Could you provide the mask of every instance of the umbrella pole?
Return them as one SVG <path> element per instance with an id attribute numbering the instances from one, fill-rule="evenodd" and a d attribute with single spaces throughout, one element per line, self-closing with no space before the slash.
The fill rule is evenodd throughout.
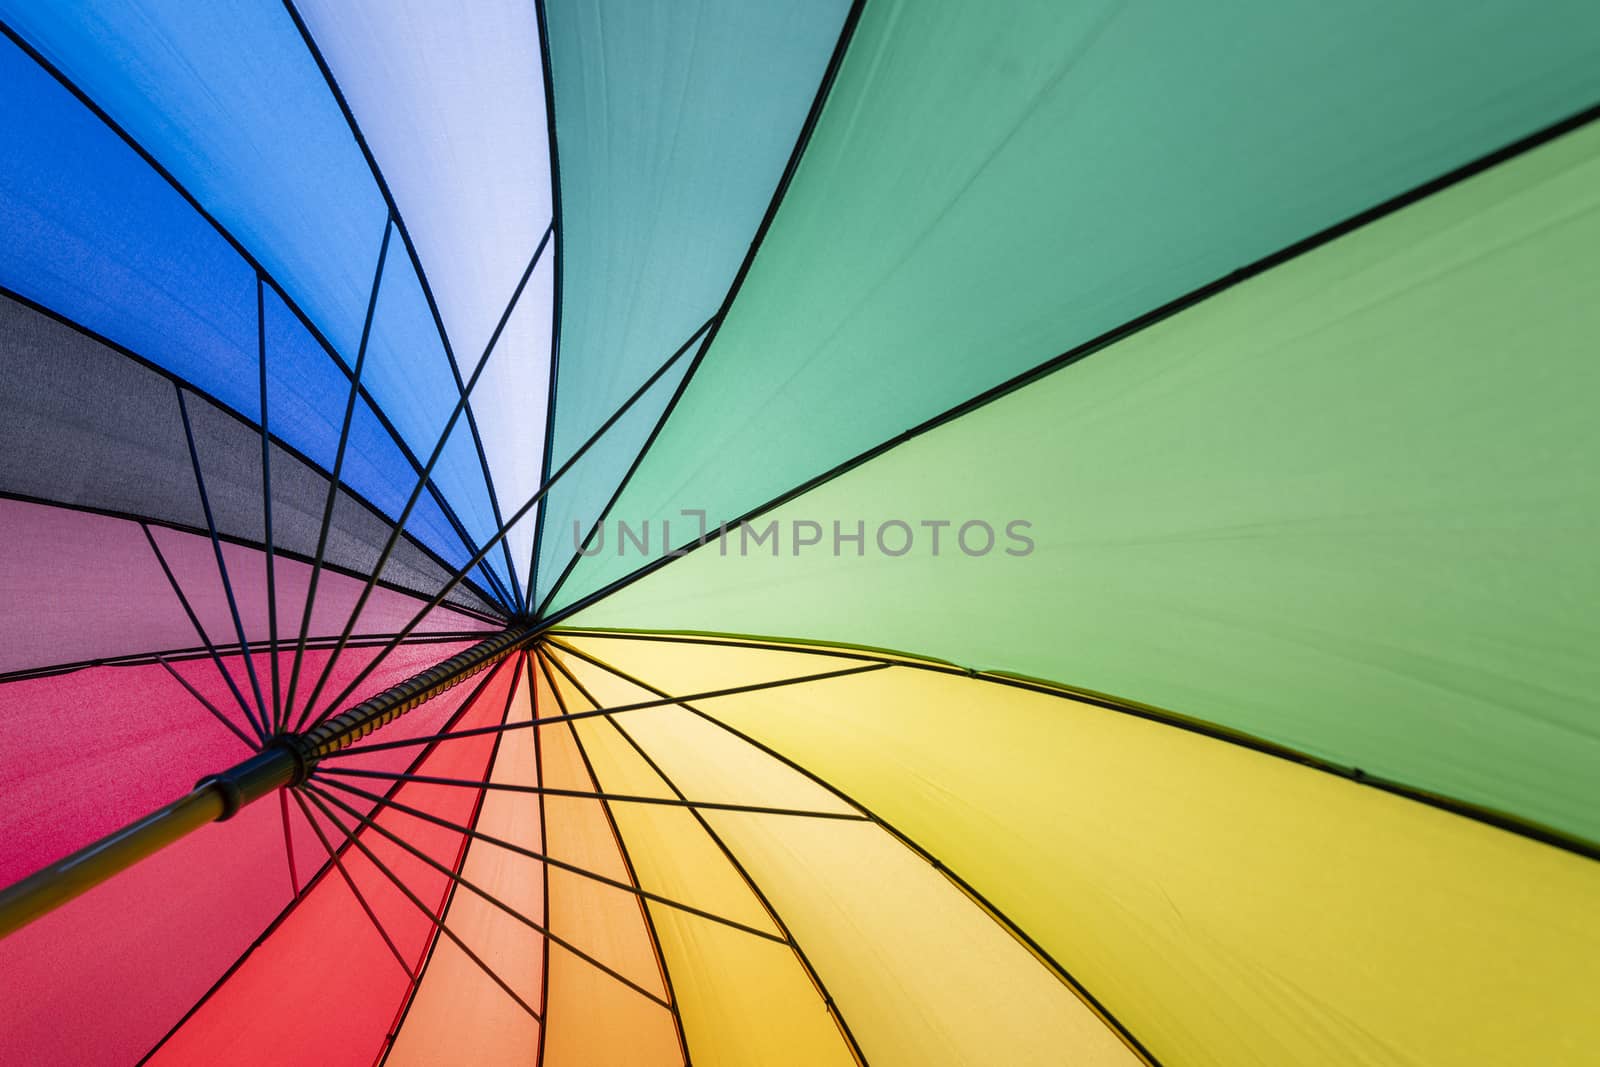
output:
<path id="1" fill-rule="evenodd" d="M 258 753 L 231 768 L 202 779 L 189 793 L 0 891 L 0 939 L 212 821 L 225 821 L 245 806 L 277 790 L 303 782 L 322 757 L 346 747 L 384 725 L 492 665 L 534 638 L 536 631 L 512 627 L 306 731 L 274 735 Z"/>

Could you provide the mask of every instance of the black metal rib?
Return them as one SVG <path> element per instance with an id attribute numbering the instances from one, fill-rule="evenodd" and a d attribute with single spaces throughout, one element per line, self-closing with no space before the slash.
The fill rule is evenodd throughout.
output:
<path id="1" fill-rule="evenodd" d="M 410 980 L 415 981 L 416 975 L 368 902 L 365 896 L 345 866 L 341 857 L 323 832 L 298 789 L 280 791 L 280 795 L 287 793 L 292 794 L 306 821 L 325 850 L 330 860 L 354 895 L 362 910 L 389 949 L 392 955 Z"/>
<path id="2" fill-rule="evenodd" d="M 446 936 L 520 1007 L 536 1020 L 540 1020 L 538 1013 L 529 1005 L 440 918 L 436 916 L 394 872 L 377 857 L 359 837 L 360 829 L 369 827 L 436 867 L 453 881 L 460 882 L 459 877 L 409 845 L 390 835 L 370 819 L 359 816 L 356 830 L 349 829 L 332 813 L 324 802 L 325 797 L 342 807 L 346 807 L 343 803 L 308 784 L 296 791 L 307 794 L 333 826 L 341 831 L 354 846 L 398 888 L 438 931 Z"/>
<path id="3" fill-rule="evenodd" d="M 309 578 L 288 689 L 285 699 L 285 719 L 292 711 L 319 579 L 338 491 L 363 370 L 391 235 L 392 220 L 385 225 L 359 344 L 335 455 L 334 467 L 329 479 L 312 571 Z"/>
<path id="4" fill-rule="evenodd" d="M 329 704 L 329 709 L 339 706 L 384 658 L 397 647 L 426 614 L 436 608 L 493 547 L 504 539 L 508 531 L 547 494 L 550 488 L 585 455 L 589 448 L 621 418 L 632 404 L 657 381 L 686 350 L 680 349 L 631 395 L 538 490 L 460 569 L 406 625 L 390 645 L 385 647 Z"/>
<path id="5" fill-rule="evenodd" d="M 533 4 L 540 47 L 541 72 L 544 88 L 549 168 L 556 247 L 553 277 L 553 301 L 549 357 L 549 382 L 547 391 L 544 451 L 541 458 L 540 483 L 549 481 L 556 416 L 556 398 L 559 379 L 562 308 L 564 289 L 564 255 L 562 241 L 562 201 L 553 75 L 551 66 L 548 24 L 544 0 L 534 0 Z M 535 518 L 535 528 L 527 584 L 527 598 L 522 610 L 527 613 L 537 594 L 538 567 L 546 510 L 541 508 Z M 544 1048 L 544 1028 L 541 1029 L 537 1063 L 542 1067 Z"/>
<path id="6" fill-rule="evenodd" d="M 844 821 L 863 821 L 866 817 L 855 813 L 814 811 L 810 810 L 746 805 L 728 802 L 696 801 L 651 796 L 577 790 L 543 786 L 518 785 L 457 778 L 349 768 L 319 768 L 313 775 L 311 780 L 318 780 L 328 775 L 335 775 L 464 788 L 487 789 L 525 794 L 601 800 L 616 803 L 628 803 L 822 819 Z"/>
<path id="7" fill-rule="evenodd" d="M 375 802 L 410 816 L 456 832 L 505 850 L 651 901 L 769 940 L 783 941 L 773 934 L 706 910 L 610 877 L 603 874 L 448 820 L 375 793 L 331 778 L 324 778 L 322 784 Z"/>
<path id="8" fill-rule="evenodd" d="M 333 864 L 325 863 L 301 888 L 300 893 L 285 906 L 256 938 L 166 1032 L 138 1062 L 143 1065 L 184 1026 L 239 969 L 256 949 L 278 930 L 301 901 L 325 878 L 332 876 Z M 453 721 L 459 719 L 494 675 L 494 671 L 488 671 L 476 684 L 473 691 L 452 716 Z M 412 766 L 418 766 L 428 753 L 424 752 L 413 761 Z M 343 847 L 349 848 L 348 839 Z"/>
<path id="9" fill-rule="evenodd" d="M 335 758 L 445 740 L 451 740 L 563 722 L 669 706 L 684 700 L 704 700 L 849 676 L 878 670 L 891 665 L 887 663 L 868 663 L 838 670 L 750 684 L 728 688 L 640 702 L 633 704 L 568 713 L 555 716 L 536 716 L 530 721 L 497 725 L 349 747 L 326 757 Z"/>
<path id="10" fill-rule="evenodd" d="M 782 943 L 788 946 L 815 988 L 857 1062 L 866 1067 L 866 1057 L 850 1027 L 819 974 L 777 910 L 737 856 L 700 811 L 691 809 L 692 816 L 729 863 L 780 932 Z M 557 657 L 541 653 L 540 666 L 559 705 L 565 710 L 567 706 L 551 673 L 552 664 L 590 706 L 598 706 L 598 701 Z M 614 718 L 605 720 L 616 730 L 641 759 L 676 796 L 683 799 L 684 793 L 637 741 Z"/>
<path id="11" fill-rule="evenodd" d="M 1159 1062 L 1137 1037 L 1051 954 L 989 899 L 915 840 L 884 819 L 873 810 L 789 757 L 694 705 L 679 700 L 680 705 L 693 714 L 778 761 L 862 813 L 872 822 L 903 844 L 979 905 L 1053 973 L 1134 1052 L 1154 1067 L 1159 1067 Z M 666 695 L 662 690 L 580 649 L 562 644 L 551 646 L 586 662 L 646 691 Z"/>
<path id="12" fill-rule="evenodd" d="M 271 447 L 268 400 L 269 395 L 264 314 L 264 284 L 259 273 L 256 277 L 257 320 L 263 520 L 264 526 L 271 690 L 270 717 L 274 733 L 280 728 L 281 704 L 278 625 L 272 504 L 273 496 L 270 455 Z"/>
<path id="13" fill-rule="evenodd" d="M 290 826 L 287 790 L 279 790 L 278 795 L 282 825 L 284 833 L 284 842 L 288 871 L 291 881 L 291 898 L 298 897 L 301 885 L 296 865 L 292 834 Z"/>
<path id="14" fill-rule="evenodd" d="M 543 613 L 562 585 L 583 557 L 581 550 L 589 545 L 625 488 L 661 426 L 659 418 L 656 426 L 641 448 L 606 502 L 591 524 L 579 544 L 573 546 L 573 550 L 562 570 L 535 610 L 535 618 Z M 696 334 L 692 335 L 684 347 L 692 347 L 703 338 L 713 324 L 713 320 L 707 320 Z M 545 512 L 542 508 L 538 521 L 543 522 Z M 706 347 L 702 342 L 696 357 Z M 555 535 L 558 539 L 561 531 L 556 531 Z"/>
<path id="15" fill-rule="evenodd" d="M 495 350 L 498 341 L 539 260 L 549 244 L 552 230 L 547 227 L 486 345 L 483 355 L 446 421 L 422 471 L 383 547 L 341 633 L 340 643 L 328 660 L 297 721 L 297 730 L 312 711 L 337 659 L 376 583 L 376 576 L 382 571 L 399 539 L 400 534 L 427 485 L 435 466 L 443 454 L 458 419 L 467 406 L 469 397 Z M 313 725 L 327 715 L 348 695 L 348 691 L 341 694 L 323 714 L 312 720 Z M 481 561 L 481 557 L 462 569 L 463 574 Z"/>
<path id="16" fill-rule="evenodd" d="M 671 1013 L 675 1031 L 685 1066 L 689 1065 L 690 1053 L 666 957 L 661 945 L 653 913 L 641 898 L 636 901 L 654 955 Z M 610 802 L 602 798 L 600 806 L 629 879 L 637 888 L 639 882 L 638 875 Z M 601 789 L 599 778 L 575 724 L 568 720 L 566 728 L 582 763 L 588 780 L 597 790 Z"/>
<path id="17" fill-rule="evenodd" d="M 255 256 L 177 180 L 174 175 L 88 95 L 9 24 L 0 18 L 0 34 L 6 37 L 77 100 L 171 187 L 274 292 L 346 377 L 352 374 L 325 335 Z M 362 396 L 397 447 L 414 469 L 420 469 L 415 457 L 402 437 L 368 394 L 363 391 Z M 465 545 L 472 543 L 470 535 L 443 497 L 433 488 L 433 493 L 443 513 Z M 21 301 L 98 340 L 100 336 L 29 299 Z M 118 352 L 133 354 L 121 346 L 112 345 Z M 158 367 L 164 375 L 182 381 L 164 369 Z M 474 592 L 484 592 L 473 583 Z M 150 363 L 142 357 L 137 357 L 141 363 Z"/>
<path id="18" fill-rule="evenodd" d="M 1140 332 L 1226 290 L 1438 192 L 1600 118 L 1600 104 L 1584 110 L 1385 201 L 1195 289 L 1022 372 L 859 453 L 739 515 L 721 522 L 730 529 L 779 507 L 901 445 Z M 550 628 L 702 545 L 691 541 L 566 606 L 541 622 Z"/>
<path id="19" fill-rule="evenodd" d="M 536 1061 L 537 1067 L 542 1067 L 546 1033 L 549 1027 L 548 1004 L 550 955 L 549 950 L 550 940 L 545 937 L 542 947 L 540 1010 L 546 1020 L 540 1029 Z M 531 709 L 536 718 L 539 710 L 539 696 L 533 672 L 533 655 L 526 655 L 524 659 L 526 667 Z M 533 732 L 536 785 L 545 786 L 541 731 Z M 541 795 L 537 798 L 541 846 L 548 848 L 548 825 L 545 796 Z M 541 864 L 542 895 L 547 921 L 550 897 L 549 864 Z"/>
<path id="20" fill-rule="evenodd" d="M 211 702 L 200 693 L 192 684 L 173 668 L 166 658 L 158 654 L 153 660 L 167 670 L 190 694 L 199 703 L 225 727 L 243 742 L 250 750 L 258 750 L 259 742 L 249 737 Z"/>
<path id="21" fill-rule="evenodd" d="M 768 640 L 745 641 L 702 634 L 651 634 L 620 631 L 561 631 L 572 636 L 670 643 L 674 641 L 723 647 L 743 647 L 832 657 L 869 659 L 887 666 L 965 677 L 984 682 L 1070 700 L 1182 730 L 1304 766 L 1550 845 L 1592 859 L 1600 860 L 1600 843 L 1524 818 L 1372 774 L 1356 766 L 1339 764 L 1247 733 L 1165 709 L 1100 692 L 1027 677 L 980 671 L 888 650 L 826 648 Z M 604 667 L 602 660 L 550 635 L 546 639 L 556 647 Z"/>
<path id="22" fill-rule="evenodd" d="M 175 387 L 181 419 L 198 491 L 226 601 L 241 651 L 241 655 L 260 715 L 260 729 L 263 735 L 270 733 L 270 715 L 254 664 L 250 645 L 246 637 L 217 531 L 217 527 L 207 491 L 182 387 Z"/>
<path id="23" fill-rule="evenodd" d="M 841 31 L 778 183 L 744 257 L 719 308 L 709 321 L 712 325 L 709 333 L 638 452 L 607 507 L 595 524 L 602 522 L 666 424 L 693 379 L 716 337 L 749 272 L 787 192 L 823 111 L 865 6 L 865 0 L 854 0 L 841 25 Z M 542 602 L 538 614 L 542 614 L 576 563 L 575 556 Z"/>
<path id="24" fill-rule="evenodd" d="M 431 938 L 416 978 L 410 984 L 406 992 L 402 1008 L 386 1033 L 380 1054 L 374 1067 L 381 1067 L 388 1062 L 396 1041 L 415 1002 L 420 984 L 425 979 L 439 948 L 439 938 Z M 440 913 L 441 917 L 450 914 L 459 886 L 453 881 L 449 886 Z M 455 862 L 455 869 L 463 871 L 471 842 L 463 835 Z M 514 677 L 508 688 L 502 717 L 509 715 L 516 693 L 517 681 Z M 469 822 L 475 824 L 479 820 L 486 794 L 480 793 L 475 799 Z M 500 743 L 497 738 L 487 762 L 488 773 L 492 773 L 499 755 Z M 372 794 L 380 805 L 396 803 L 393 799 L 400 789 L 396 785 L 386 797 Z M 523 655 L 518 651 L 509 658 L 514 663 Z"/>
<path id="25" fill-rule="evenodd" d="M 208 650 L 201 645 L 93 658 L 21 669 L 0 674 L 0 686 L 15 681 L 49 677 L 97 666 L 139 666 L 155 664 L 161 657 L 176 663 L 208 656 Z M 408 641 L 409 645 L 469 642 L 480 640 L 490 631 L 477 630 L 473 631 L 433 631 L 413 637 Z M 391 633 L 356 635 L 349 647 L 354 648 L 373 647 L 390 639 Z M 331 647 L 332 637 L 323 639 L 312 638 L 307 641 L 307 650 Z M 229 643 L 215 646 L 221 656 L 238 654 L 238 645 Z"/>
<path id="26" fill-rule="evenodd" d="M 148 525 L 141 523 L 141 528 L 164 574 L 206 650 L 252 728 L 258 734 L 258 743 L 251 748 L 258 748 L 260 739 L 264 738 L 250 711 L 248 703 L 227 669 L 216 647 L 211 641 L 164 557 Z"/>
<path id="27" fill-rule="evenodd" d="M 205 536 L 207 530 L 170 519 L 38 496 L 0 488 L 0 499 L 34 504 L 87 514 L 93 514 L 196 536 Z M 506 620 L 503 616 L 489 614 L 456 600 L 448 609 L 494 626 L 503 626 Z M 385 526 L 389 521 L 368 502 L 344 486 L 339 490 Z M 408 544 L 446 574 L 454 569 L 440 562 L 425 545 L 408 536 Z M 229 534 L 219 530 L 218 537 L 223 543 L 259 550 L 262 545 L 245 537 Z M 418 600 L 423 595 L 417 590 L 392 581 L 379 581 L 381 587 Z M 325 560 L 323 569 L 359 580 L 366 577 L 365 573 Z M 275 556 L 311 565 L 312 557 L 277 546 Z M 272 444 L 298 460 L 303 459 L 274 436 Z M 326 473 L 308 463 L 316 477 L 324 478 Z M 181 380 L 168 377 L 169 381 L 182 385 Z M 221 412 L 237 418 L 234 414 L 219 408 Z M 239 420 L 254 430 L 254 424 Z M 192 390 L 188 390 L 194 396 L 202 395 Z"/>
<path id="28" fill-rule="evenodd" d="M 371 816 L 356 816 L 353 809 L 342 800 L 310 781 L 304 787 L 360 819 L 358 828 L 370 828 L 440 872 L 457 884 L 481 897 L 513 918 L 539 933 L 622 984 L 663 1007 L 670 1006 L 661 998 L 582 950 L 544 926 L 519 912 L 471 882 L 448 870 L 410 843 L 388 831 Z"/>
<path id="29" fill-rule="evenodd" d="M 463 379 L 428 277 L 399 207 L 338 81 L 292 0 L 284 0 L 284 6 L 321 74 L 339 109 L 385 203 L 416 275 L 453 376 L 459 397 L 464 394 Z M 494 518 L 497 524 L 501 521 L 499 504 L 474 415 L 469 404 L 466 413 L 469 431 L 475 446 Z M 505 558 L 513 587 L 508 605 L 514 608 L 520 604 L 515 566 L 507 548 Z"/>

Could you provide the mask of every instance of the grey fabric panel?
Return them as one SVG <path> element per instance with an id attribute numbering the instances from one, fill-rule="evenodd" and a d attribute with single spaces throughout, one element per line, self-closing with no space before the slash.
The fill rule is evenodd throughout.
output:
<path id="1" fill-rule="evenodd" d="M 47 500 L 145 516 L 192 527 L 205 527 L 173 382 L 14 300 L 0 298 L 0 490 Z"/>
<path id="2" fill-rule="evenodd" d="M 203 531 L 207 527 L 172 380 L 71 328 L 16 301 L 0 296 L 0 463 L 0 492 L 146 518 Z M 260 431 L 188 390 L 184 399 L 218 533 L 259 545 L 264 542 Z M 271 447 L 274 541 L 279 550 L 309 558 L 314 556 L 328 484 L 326 476 L 275 443 Z M 368 575 L 393 526 L 383 517 L 341 489 L 337 497 L 325 558 L 334 566 Z M 382 581 L 430 598 L 449 580 L 449 572 L 409 538 L 401 537 L 383 571 Z M 499 612 L 463 584 L 447 600 L 490 615 Z"/>

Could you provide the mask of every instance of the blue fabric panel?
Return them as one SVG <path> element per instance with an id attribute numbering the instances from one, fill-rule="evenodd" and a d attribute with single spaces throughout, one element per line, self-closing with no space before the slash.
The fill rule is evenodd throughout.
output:
<path id="1" fill-rule="evenodd" d="M 224 240 L 143 160 L 31 58 L 5 38 L 0 42 L 0 209 L 0 283 L 185 378 L 252 419 L 259 418 L 255 274 Z"/>
<path id="2" fill-rule="evenodd" d="M 0 14 L 148 151 L 271 273 L 347 359 L 355 351 L 371 283 L 373 252 L 388 212 L 340 111 L 290 18 L 277 0 L 239 0 L 216 4 L 179 0 L 88 0 L 67 4 L 0 0 Z"/>

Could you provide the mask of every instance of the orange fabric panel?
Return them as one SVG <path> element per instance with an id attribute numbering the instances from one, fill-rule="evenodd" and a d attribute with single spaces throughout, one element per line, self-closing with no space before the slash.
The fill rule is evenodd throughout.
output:
<path id="1" fill-rule="evenodd" d="M 548 1067 L 619 1065 L 652 1067 L 683 1062 L 673 1013 L 558 945 L 551 943 L 544 1060 Z M 549 870 L 550 930 L 644 988 L 665 999 L 669 996 L 642 904 L 636 895 L 554 867 Z M 622 881 L 632 881 L 617 838 L 601 800 L 550 796 L 545 798 L 546 836 L 550 856 Z M 597 791 L 570 723 L 555 723 L 538 728 L 543 782 L 549 788 Z M 560 707 L 541 676 L 538 690 L 541 719 L 560 714 Z"/>
<path id="2" fill-rule="evenodd" d="M 532 1063 L 537 1053 L 539 1023 L 514 1001 L 448 938 L 439 938 L 387 1062 L 393 1066 L 468 1062 L 486 1067 Z M 543 995 L 543 935 L 470 890 L 458 886 L 445 915 L 445 923 L 532 1008 L 538 1009 Z M 469 845 L 460 875 L 535 923 L 544 924 L 543 863 L 477 839 Z M 537 796 L 489 789 L 484 795 L 475 826 L 481 832 L 534 851 L 542 850 L 541 818 Z M 500 735 L 489 780 L 501 784 L 537 785 L 539 774 L 533 731 L 525 728 Z M 506 723 L 528 722 L 534 710 L 525 671 L 521 671 Z"/>

